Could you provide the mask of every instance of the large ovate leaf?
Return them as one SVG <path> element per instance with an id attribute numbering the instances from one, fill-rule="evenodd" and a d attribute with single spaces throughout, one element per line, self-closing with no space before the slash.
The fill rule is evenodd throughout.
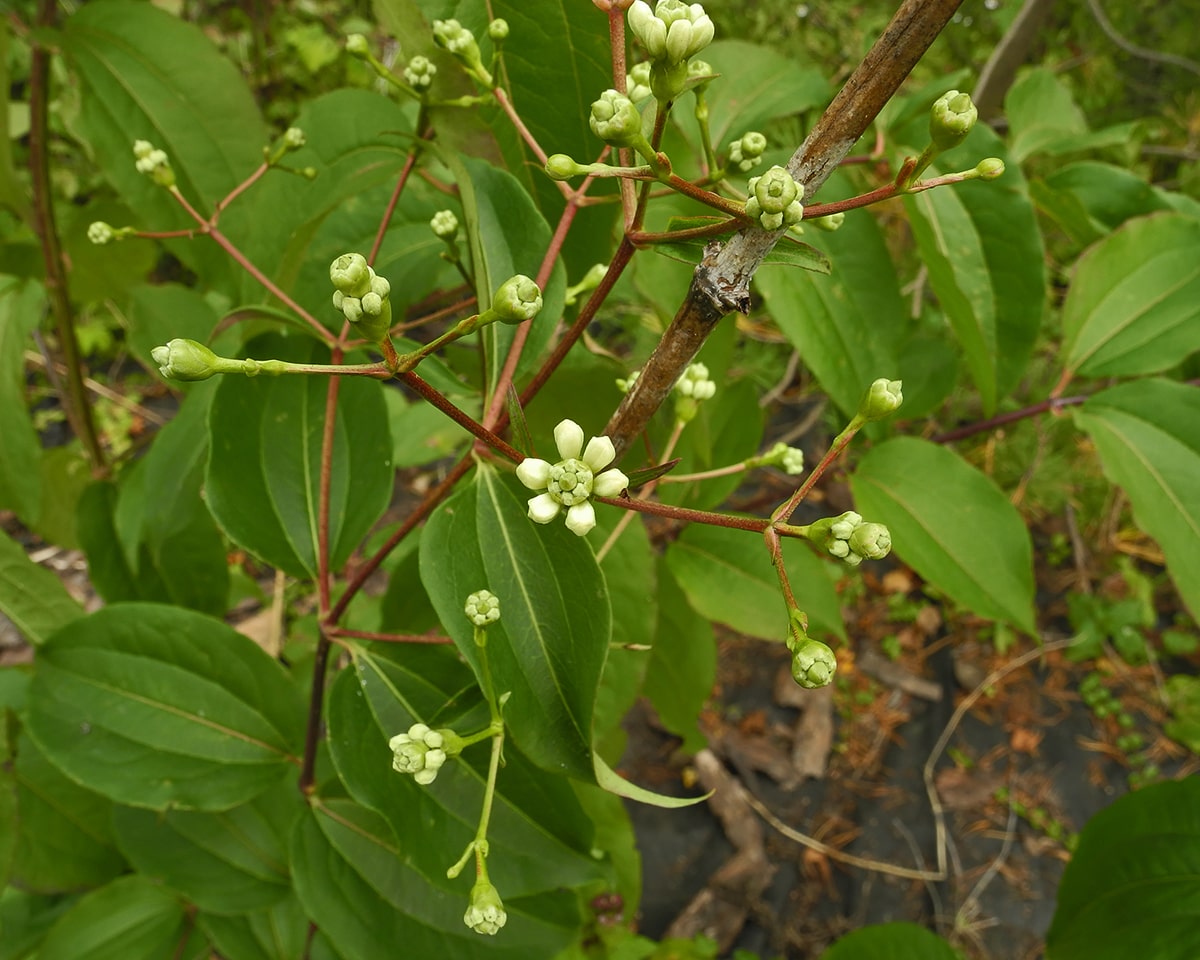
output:
<path id="1" fill-rule="evenodd" d="M 129 207 L 141 214 L 146 229 L 194 228 L 193 221 L 167 192 L 134 168 L 133 141 L 144 138 L 168 154 L 180 191 L 204 213 L 260 165 L 267 132 L 250 92 L 239 72 L 197 27 L 149 4 L 115 0 L 81 7 L 66 22 L 61 38 L 63 53 L 79 80 L 83 103 L 77 117 L 78 132 L 89 145 L 96 162 Z M 233 283 L 232 262 L 213 244 L 179 240 L 166 241 L 174 253 L 213 282 Z M 221 228 L 238 236 L 238 210 L 222 218 Z"/>
<path id="2" fill-rule="evenodd" d="M 309 921 L 299 901 L 292 892 L 287 897 L 270 908 L 240 916 L 225 916 L 201 913 L 197 921 L 224 960 L 315 960 L 318 954 L 307 949 L 309 937 Z"/>
<path id="3" fill-rule="evenodd" d="M 42 494 L 39 482 L 41 450 L 39 440 L 26 407 L 25 393 L 24 354 L 30 333 L 36 328 L 43 311 L 44 294 L 40 285 L 32 282 L 20 284 L 7 279 L 0 287 L 0 509 L 11 509 L 27 523 L 35 522 L 42 506 Z"/>
<path id="4" fill-rule="evenodd" d="M 208 504 L 218 522 L 233 540 L 270 563 L 297 577 L 316 577 L 318 566 L 320 469 L 329 379 L 312 376 L 258 377 L 228 376 L 219 384 L 209 420 L 211 450 L 205 487 Z M 359 377 L 343 377 L 339 385 L 331 469 L 329 539 L 332 570 L 340 568 L 387 506 L 392 490 L 391 447 L 386 408 L 378 382 Z M 253 340 L 246 349 L 251 356 L 306 362 L 328 362 L 328 353 L 313 341 L 269 335 Z"/>
<path id="5" fill-rule="evenodd" d="M 113 826 L 121 849 L 140 873 L 163 881 L 201 909 L 220 915 L 242 915 L 269 908 L 287 897 L 290 887 L 287 863 L 287 846 L 291 824 L 303 804 L 294 783 L 284 781 L 247 803 L 222 812 L 168 811 L 164 813 L 122 806 L 114 809 Z"/>
<path id="6" fill-rule="evenodd" d="M 199 960 L 208 956 L 210 951 L 202 936 L 195 931 L 185 912 L 184 905 L 176 896 L 147 878 L 132 874 L 117 880 L 83 897 L 55 923 L 36 954 L 39 960 L 134 960 Z"/>
<path id="7" fill-rule="evenodd" d="M 182 609 L 144 604 L 118 604 L 71 623 L 40 648 L 30 698 L 28 730 L 42 751 L 70 778 L 118 802 L 157 809 L 223 810 L 247 801 L 280 780 L 293 765 L 300 745 L 303 710 L 285 672 L 249 639 L 216 621 Z"/>
<path id="8" fill-rule="evenodd" d="M 1135 173 L 1122 167 L 1091 161 L 1083 161 L 1063 167 L 1046 176 L 1045 184 L 1052 189 L 1072 195 L 1082 206 L 1095 228 L 1103 232 L 1114 229 L 1130 218 L 1172 209 L 1168 194 L 1151 186 Z"/>
<path id="9" fill-rule="evenodd" d="M 1045 272 L 1042 240 L 1023 177 L 1012 161 L 1003 176 L 996 181 L 959 183 L 904 197 L 904 201 L 930 283 L 958 339 L 986 411 L 991 412 L 1025 372 L 1045 307 Z M 1006 157 L 1002 143 L 988 128 L 979 125 L 961 146 L 940 156 L 928 175 L 973 167 L 981 156 Z"/>
<path id="10" fill-rule="evenodd" d="M 82 607 L 68 593 L 61 579 L 49 570 L 32 561 L 22 547 L 5 534 L 0 533 L 0 613 L 7 617 L 30 644 L 39 646 L 55 631 L 83 615 Z"/>
<path id="11" fill-rule="evenodd" d="M 788 613 L 779 580 L 761 537 L 742 530 L 696 524 L 690 527 L 668 549 L 665 562 L 694 609 L 709 619 L 724 623 L 743 633 L 770 641 L 783 641 L 788 632 Z M 808 614 L 811 631 L 845 638 L 839 603 L 824 562 L 802 543 L 784 543 L 784 555 L 790 583 L 800 609 Z"/>
<path id="12" fill-rule="evenodd" d="M 1117 386 L 1092 396 L 1074 415 L 1078 425 L 1092 438 L 1100 455 L 1106 477 L 1127 492 L 1137 524 L 1158 541 L 1163 550 L 1172 579 L 1193 615 L 1200 616 L 1200 482 L 1200 388 L 1156 378 Z"/>
<path id="13" fill-rule="evenodd" d="M 1059 887 L 1057 907 L 1047 938 L 1047 960 L 1119 960 L 1141 955 L 1159 960 L 1191 960 L 1200 954 L 1200 780 L 1193 777 L 1159 783 L 1123 797 L 1086 823 Z"/>
<path id="14" fill-rule="evenodd" d="M 1011 623 L 1030 633 L 1034 632 L 1032 550 L 1029 534 L 1018 512 L 991 480 L 948 449 L 917 438 L 895 438 L 879 445 L 866 453 L 851 479 L 857 511 L 868 521 L 884 523 L 889 528 L 895 554 L 958 603 L 983 616 Z"/>
<path id="15" fill-rule="evenodd" d="M 961 956 L 947 942 L 929 930 L 916 924 L 904 922 L 894 922 L 885 924 L 869 926 L 856 930 L 839 940 L 821 955 L 821 960 L 878 960 L 885 957 L 889 960 L 957 960 Z"/>
<path id="16" fill-rule="evenodd" d="M 1200 220 L 1179 214 L 1161 214 L 1132 220 L 1092 247 L 1079 259 L 1063 308 L 1065 364 L 1069 372 L 1095 377 L 1147 374 L 1171 368 L 1200 347 Z"/>
<path id="17" fill-rule="evenodd" d="M 463 924 L 472 882 L 470 867 L 452 889 L 435 889 L 407 861 L 406 852 L 382 817 L 347 800 L 322 801 L 298 820 L 291 844 L 292 868 L 298 894 L 311 920 L 330 937 L 345 960 L 377 960 L 402 949 L 406 956 L 446 958 L 450 960 L 528 960 L 532 957 L 552 957 L 574 937 L 581 920 L 575 899 L 567 892 L 554 892 L 526 898 L 508 896 L 500 887 L 508 921 L 498 937 L 482 937 Z"/>

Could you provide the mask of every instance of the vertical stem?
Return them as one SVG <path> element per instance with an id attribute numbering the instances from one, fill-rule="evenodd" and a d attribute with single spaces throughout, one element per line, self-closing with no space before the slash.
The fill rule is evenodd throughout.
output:
<path id="1" fill-rule="evenodd" d="M 323 708 L 323 696 L 331 642 L 325 631 L 320 629 L 315 655 L 312 685 L 306 729 L 303 763 L 299 783 L 300 790 L 306 795 L 310 795 L 315 787 L 315 767 L 317 748 L 319 743 Z"/>
<path id="2" fill-rule="evenodd" d="M 374 265 L 396 207 L 410 175 L 415 165 L 420 149 L 419 144 L 410 151 L 400 174 L 395 188 L 382 218 L 374 241 L 367 260 L 369 265 Z"/>
<path id="3" fill-rule="evenodd" d="M 105 476 L 108 472 L 108 464 L 96 430 L 85 389 L 73 314 L 55 219 L 49 173 L 49 146 L 48 113 L 50 94 L 50 50 L 34 39 L 32 51 L 30 85 L 30 166 L 33 201 L 33 221 L 40 245 L 45 268 L 45 286 L 56 328 L 59 348 L 65 368 L 66 395 L 60 397 L 67 420 L 82 444 L 94 475 Z M 56 0 L 38 0 L 36 24 L 42 30 L 53 31 L 57 16 Z"/>

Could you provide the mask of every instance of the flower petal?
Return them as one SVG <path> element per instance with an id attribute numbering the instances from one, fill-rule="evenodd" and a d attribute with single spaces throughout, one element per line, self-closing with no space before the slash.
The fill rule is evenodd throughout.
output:
<path id="1" fill-rule="evenodd" d="M 567 510 L 566 525 L 572 532 L 579 536 L 585 536 L 596 524 L 594 508 L 590 502 L 586 501 L 571 507 Z"/>
<path id="2" fill-rule="evenodd" d="M 605 497 L 617 497 L 629 484 L 629 478 L 619 470 L 613 469 L 600 474 L 593 479 L 593 495 Z"/>
<path id="3" fill-rule="evenodd" d="M 584 462 L 594 473 L 598 473 L 615 459 L 615 448 L 611 439 L 605 436 L 598 436 L 592 438 L 588 443 L 582 458 Z"/>
<path id="4" fill-rule="evenodd" d="M 531 490 L 544 490 L 548 483 L 552 466 L 549 462 L 535 458 L 526 458 L 517 467 L 516 474 L 521 483 Z"/>
<path id="5" fill-rule="evenodd" d="M 578 458 L 583 447 L 584 433 L 581 427 L 572 420 L 564 419 L 555 427 L 554 435 L 557 448 L 562 459 L 569 459 Z"/>
<path id="6" fill-rule="evenodd" d="M 546 492 L 539 496 L 532 498 L 528 501 L 528 517 L 536 523 L 545 524 L 551 522 L 559 513 L 561 505 Z"/>

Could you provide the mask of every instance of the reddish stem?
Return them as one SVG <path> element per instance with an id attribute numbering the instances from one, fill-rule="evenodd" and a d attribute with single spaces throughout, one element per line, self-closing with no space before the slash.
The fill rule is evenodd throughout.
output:
<path id="1" fill-rule="evenodd" d="M 424 398 L 481 441 L 515 463 L 519 463 L 524 459 L 524 455 L 494 433 L 479 423 L 455 405 L 436 389 L 414 372 L 408 371 L 398 375 L 398 378 L 411 387 Z"/>
<path id="2" fill-rule="evenodd" d="M 361 639 L 381 642 L 441 645 L 453 643 L 452 638 L 432 632 L 424 634 L 399 634 L 354 630 L 328 626 L 327 631 L 333 638 L 346 638 Z"/>
<path id="3" fill-rule="evenodd" d="M 420 148 L 419 144 L 410 151 L 380 223 L 378 230 L 367 260 L 368 264 L 373 266 L 375 262 L 396 207 L 410 175 L 415 165 Z"/>
<path id="4" fill-rule="evenodd" d="M 299 788 L 304 795 L 311 795 L 315 787 L 315 768 L 317 749 L 319 743 L 323 708 L 323 697 L 330 645 L 330 639 L 322 629 L 319 633 L 314 659 L 312 683 L 306 729 L 304 754 L 299 783 Z"/>
<path id="5" fill-rule="evenodd" d="M 220 215 L 237 197 L 262 177 L 269 168 L 268 164 L 264 162 L 248 177 L 240 184 L 231 190 L 229 194 L 215 205 L 213 214 L 210 221 L 212 226 L 216 226 Z"/>
<path id="6" fill-rule="evenodd" d="M 772 525 L 773 520 L 757 518 L 744 518 L 674 506 L 654 501 L 623 497 L 612 498 L 593 495 L 591 499 L 596 502 L 607 504 L 642 513 L 646 513 L 692 523 L 700 523 L 761 533 Z"/>

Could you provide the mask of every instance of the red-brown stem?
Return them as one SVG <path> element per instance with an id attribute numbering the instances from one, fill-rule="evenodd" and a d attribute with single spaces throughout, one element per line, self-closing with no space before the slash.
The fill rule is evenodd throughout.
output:
<path id="1" fill-rule="evenodd" d="M 368 264 L 373 266 L 375 262 L 398 202 L 416 162 L 420 148 L 417 144 L 409 153 L 398 179 L 382 218 L 367 260 Z"/>
<path id="2" fill-rule="evenodd" d="M 763 533 L 764 538 L 772 564 L 775 569 L 785 601 L 789 609 L 798 608 L 784 562 L 779 531 L 773 527 L 768 527 Z"/>
<path id="3" fill-rule="evenodd" d="M 425 634 L 399 634 L 354 630 L 335 627 L 327 627 L 326 629 L 330 636 L 336 638 L 362 639 L 380 642 L 420 644 L 433 645 L 453 643 L 452 638 L 432 632 Z"/>
<path id="4" fill-rule="evenodd" d="M 707 205 L 741 221 L 739 226 L 753 222 L 745 213 L 743 204 L 723 197 L 696 185 L 674 174 L 669 174 L 668 183 L 673 190 Z"/>
<path id="5" fill-rule="evenodd" d="M 315 787 L 315 766 L 322 722 L 324 688 L 330 647 L 330 639 L 322 628 L 319 632 L 314 658 L 312 683 L 306 729 L 304 753 L 299 783 L 299 788 L 304 795 L 311 795 Z"/>
<path id="6" fill-rule="evenodd" d="M 832 445 L 801 485 L 784 504 L 773 513 L 772 518 L 786 523 L 799 504 L 809 493 L 826 470 L 840 455 L 856 434 L 859 428 L 848 428 L 837 437 Z"/>
<path id="7" fill-rule="evenodd" d="M 931 442 L 942 444 L 954 442 L 979 433 L 1049 411 L 1055 412 L 1061 408 L 1082 404 L 1089 398 L 1083 395 L 1064 398 L 1053 396 L 1046 400 L 1018 410 L 1005 413 L 931 437 Z"/>
<path id="8" fill-rule="evenodd" d="M 624 11 L 611 6 L 608 11 L 613 78 L 613 88 L 624 95 L 627 91 L 627 68 Z M 631 225 L 636 202 L 636 195 L 633 183 L 623 178 L 619 181 L 620 197 L 625 216 L 625 224 L 627 228 Z M 634 157 L 630 148 L 623 148 L 618 151 L 618 163 L 628 167 Z"/>
<path id="9" fill-rule="evenodd" d="M 65 395 L 59 398 L 72 430 L 81 442 L 94 475 L 98 477 L 108 475 L 108 465 L 95 425 L 83 379 L 83 373 L 68 285 L 53 208 L 53 196 L 50 184 L 50 142 L 48 118 L 50 97 L 50 73 L 51 51 L 39 41 L 32 44 L 30 75 L 30 118 L 29 163 L 31 176 L 33 225 L 40 244 L 45 273 L 45 287 L 57 334 L 58 346 L 65 369 Z M 39 0 L 35 22 L 40 29 L 53 30 L 57 19 L 56 0 Z"/>
<path id="10" fill-rule="evenodd" d="M 658 232 L 633 232 L 629 234 L 631 241 L 639 246 L 668 242 L 721 236 L 742 228 L 749 219 L 731 218 L 703 226 L 674 231 Z"/>
<path id="11" fill-rule="evenodd" d="M 210 222 L 214 227 L 218 222 L 221 212 L 226 209 L 237 197 L 261 178 L 269 168 L 268 164 L 264 162 L 248 177 L 242 183 L 238 185 L 225 197 L 215 205 L 213 214 Z"/>
<path id="12" fill-rule="evenodd" d="M 334 624 L 341 618 L 352 599 L 361 589 L 364 584 L 396 546 L 431 513 L 468 471 L 474 463 L 473 457 L 469 454 L 456 464 L 442 481 L 426 495 L 424 499 L 404 521 L 401 525 L 375 553 L 359 567 L 349 581 L 345 590 L 333 606 L 325 620 L 326 624 Z"/>
<path id="13" fill-rule="evenodd" d="M 773 520 L 767 519 L 738 517 L 674 506 L 655 501 L 623 497 L 612 498 L 593 495 L 591 499 L 596 502 L 691 523 L 700 523 L 760 533 L 771 526 Z"/>
<path id="14" fill-rule="evenodd" d="M 504 407 L 509 385 L 513 382 L 523 349 L 529 334 L 531 323 L 519 324 L 515 333 L 483 421 L 486 426 L 495 423 Z M 554 233 L 545 253 L 535 281 L 541 289 L 545 289 L 555 262 L 560 254 L 568 232 L 578 211 L 573 195 L 563 210 Z"/>
<path id="15" fill-rule="evenodd" d="M 479 423 L 455 405 L 436 389 L 414 372 L 399 373 L 398 378 L 478 439 L 514 463 L 519 463 L 524 459 L 524 455 L 494 433 Z"/>

